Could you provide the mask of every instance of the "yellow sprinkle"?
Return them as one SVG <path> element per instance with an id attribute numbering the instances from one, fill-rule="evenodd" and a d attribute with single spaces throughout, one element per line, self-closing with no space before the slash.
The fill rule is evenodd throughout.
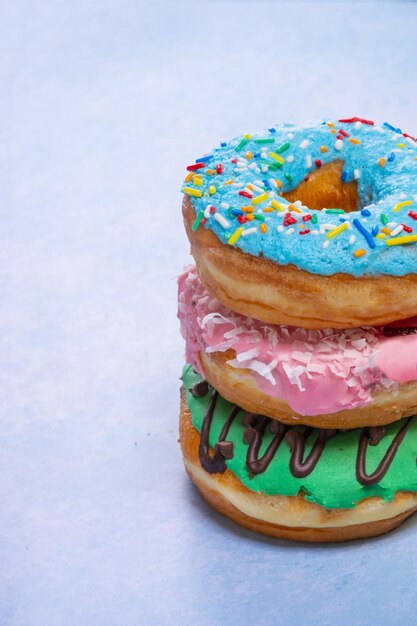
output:
<path id="1" fill-rule="evenodd" d="M 259 228 L 262 233 L 266 233 L 267 231 L 267 226 L 265 224 L 261 224 L 259 227 Z"/>
<path id="2" fill-rule="evenodd" d="M 230 185 L 234 183 L 234 180 L 232 179 L 229 180 L 224 182 L 223 184 L 226 185 Z"/>
<path id="3" fill-rule="evenodd" d="M 247 189 L 253 190 L 253 187 L 251 183 L 247 183 L 247 186 L 246 184 Z"/>
<path id="4" fill-rule="evenodd" d="M 275 179 L 277 184 L 280 189 L 282 188 L 283 184 L 281 180 L 277 179 Z M 417 161 L 417 156 L 416 159 Z"/>
<path id="5" fill-rule="evenodd" d="M 244 134 L 244 138 L 247 140 L 249 140 L 251 137 L 251 135 L 247 133 L 248 134 Z"/>
<path id="6" fill-rule="evenodd" d="M 328 150 L 328 148 L 324 145 L 323 144 L 320 148 L 320 150 L 322 153 L 326 153 Z"/>
<path id="7" fill-rule="evenodd" d="M 299 209 L 299 208 L 292 204 L 289 204 L 288 207 L 289 210 L 294 212 L 301 213 L 303 212 Z"/>
<path id="8" fill-rule="evenodd" d="M 216 174 L 216 170 L 210 169 L 206 169 L 205 172 L 206 175 L 212 175 Z"/>
<path id="9" fill-rule="evenodd" d="M 268 194 L 266 193 L 262 193 L 264 194 L 261 194 L 255 198 L 252 199 L 252 204 L 255 205 L 259 204 L 259 203 L 263 202 L 268 199 Z"/>
<path id="10" fill-rule="evenodd" d="M 251 151 L 248 151 L 246 154 L 246 158 L 249 160 L 253 158 L 253 155 Z"/>
<path id="11" fill-rule="evenodd" d="M 335 129 L 331 129 L 330 131 L 332 134 L 336 134 L 336 130 Z"/>
<path id="12" fill-rule="evenodd" d="M 286 163 L 285 162 L 285 159 L 279 155 L 273 152 L 269 152 L 269 156 L 270 156 L 279 163 L 282 164 Z"/>
<path id="13" fill-rule="evenodd" d="M 393 208 L 393 212 L 397 212 L 402 208 L 406 206 L 410 206 L 412 205 L 412 201 L 410 200 L 406 200 L 408 201 L 403 201 L 396 204 Z"/>
<path id="14" fill-rule="evenodd" d="M 241 210 L 245 212 L 252 213 L 254 210 L 253 206 L 244 206 L 246 207 L 241 207 Z"/>
<path id="15" fill-rule="evenodd" d="M 384 167 L 386 162 L 386 159 L 382 157 L 382 158 L 379 159 L 379 163 L 380 167 Z"/>
<path id="16" fill-rule="evenodd" d="M 407 235 L 409 236 L 398 237 L 390 239 L 387 239 L 385 243 L 389 246 L 406 244 L 410 243 L 417 242 L 417 235 Z"/>
<path id="17" fill-rule="evenodd" d="M 253 221 L 255 219 L 253 215 L 251 214 L 249 214 L 246 216 L 248 221 Z"/>
<path id="18" fill-rule="evenodd" d="M 384 227 L 382 228 L 381 229 L 382 233 L 386 233 L 384 234 L 389 235 L 391 234 L 391 230 L 388 228 Z"/>
<path id="19" fill-rule="evenodd" d="M 188 187 L 184 187 L 183 190 L 183 192 L 191 196 L 198 197 L 200 198 L 202 195 L 202 191 Z"/>
<path id="20" fill-rule="evenodd" d="M 397 146 L 400 148 L 404 148 L 407 146 L 403 143 L 397 143 Z"/>
<path id="21" fill-rule="evenodd" d="M 194 176 L 193 183 L 198 186 L 201 186 L 203 183 L 202 178 L 199 176 Z"/>
<path id="22" fill-rule="evenodd" d="M 366 250 L 362 249 L 358 249 L 353 252 L 354 257 L 358 258 L 366 254 Z"/>
<path id="23" fill-rule="evenodd" d="M 326 239 L 330 239 L 338 235 L 342 232 L 348 228 L 348 223 L 347 221 L 343 223 L 338 227 L 337 227 L 333 230 L 327 233 L 326 237 L 328 238 Z"/>
<path id="24" fill-rule="evenodd" d="M 190 182 L 193 177 L 193 173 L 191 172 L 189 173 L 188 173 L 185 179 L 185 182 Z"/>
<path id="25" fill-rule="evenodd" d="M 233 245 L 240 237 L 244 229 L 242 228 L 244 227 L 239 227 L 231 236 L 228 240 L 228 244 L 231 245 Z"/>
<path id="26" fill-rule="evenodd" d="M 284 210 L 284 208 L 282 204 L 281 204 L 277 201 L 273 199 L 272 201 L 271 199 L 271 206 L 280 212 Z"/>
<path id="27" fill-rule="evenodd" d="M 362 144 L 360 143 L 362 142 L 354 138 L 349 138 L 349 142 L 356 145 Z"/>
<path id="28" fill-rule="evenodd" d="M 264 212 L 269 213 L 274 212 L 274 209 L 271 207 L 267 207 L 263 209 Z"/>
<path id="29" fill-rule="evenodd" d="M 415 157 L 414 157 L 417 162 L 417 156 Z"/>
<path id="30" fill-rule="evenodd" d="M 214 195 L 216 192 L 216 187 L 214 185 L 210 185 L 209 189 L 209 193 L 210 195 Z"/>
<path id="31" fill-rule="evenodd" d="M 376 236 L 377 239 L 385 239 L 386 237 L 387 236 L 383 233 L 378 233 Z"/>
<path id="32" fill-rule="evenodd" d="M 327 122 L 327 125 L 332 128 L 334 127 L 334 123 L 330 122 Z"/>

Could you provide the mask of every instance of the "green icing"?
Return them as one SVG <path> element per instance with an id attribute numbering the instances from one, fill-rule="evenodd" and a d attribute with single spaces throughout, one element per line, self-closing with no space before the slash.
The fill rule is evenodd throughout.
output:
<path id="1" fill-rule="evenodd" d="M 227 466 L 248 489 L 270 495 L 296 495 L 303 491 L 306 500 L 316 503 L 328 509 L 339 508 L 351 508 L 366 497 L 378 496 L 387 501 L 392 500 L 397 491 L 406 491 L 417 492 L 417 419 L 413 419 L 394 459 L 383 479 L 375 485 L 365 486 L 361 485 L 356 478 L 356 460 L 361 429 L 340 432 L 327 441 L 325 448 L 314 470 L 305 478 L 297 478 L 289 471 L 290 449 L 288 442 L 284 439 L 272 461 L 264 473 L 250 478 L 246 465 L 246 457 L 248 446 L 243 440 L 244 427 L 241 420 L 245 414 L 242 410 L 232 424 L 226 439 L 233 442 L 234 448 L 233 458 L 226 461 Z M 182 376 L 194 427 L 200 432 L 205 413 L 211 396 L 211 391 L 203 398 L 194 397 L 190 392 L 191 388 L 203 378 L 193 370 L 192 365 L 185 365 Z M 380 462 L 391 442 L 405 421 L 404 419 L 387 426 L 385 434 L 377 446 L 368 446 L 366 457 L 366 469 L 368 474 L 374 471 Z M 209 444 L 213 448 L 219 436 L 222 426 L 234 406 L 219 395 L 211 426 Z M 259 457 L 266 450 L 273 436 L 267 428 L 260 450 Z M 313 435 L 307 440 L 304 458 L 307 456 L 315 440 Z"/>

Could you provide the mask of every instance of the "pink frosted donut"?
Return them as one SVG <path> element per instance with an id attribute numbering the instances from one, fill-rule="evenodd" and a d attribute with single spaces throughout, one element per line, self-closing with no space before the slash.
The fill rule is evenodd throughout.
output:
<path id="1" fill-rule="evenodd" d="M 412 328 L 405 328 L 406 323 L 383 328 L 367 327 L 343 330 L 308 330 L 301 328 L 268 324 L 232 311 L 211 296 L 201 283 L 195 267 L 188 267 L 179 278 L 178 315 L 186 345 L 186 358 L 202 376 L 228 400 L 249 411 L 267 415 L 293 425 L 295 421 L 321 428 L 355 428 L 360 426 L 385 424 L 417 412 L 417 336 Z"/>

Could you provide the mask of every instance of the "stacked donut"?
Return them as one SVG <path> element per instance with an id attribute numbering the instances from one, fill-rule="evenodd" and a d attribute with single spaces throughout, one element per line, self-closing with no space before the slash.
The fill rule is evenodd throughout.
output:
<path id="1" fill-rule="evenodd" d="M 370 120 L 353 118 L 301 125 L 281 124 L 256 134 L 246 134 L 221 145 L 189 166 L 184 184 L 183 217 L 196 266 L 187 267 L 179 279 L 178 315 L 187 347 L 181 394 L 180 439 L 186 470 L 205 498 L 218 510 L 243 526 L 269 535 L 304 541 L 337 541 L 377 535 L 393 529 L 417 509 L 417 239 L 417 140 L 388 123 L 377 126 Z"/>

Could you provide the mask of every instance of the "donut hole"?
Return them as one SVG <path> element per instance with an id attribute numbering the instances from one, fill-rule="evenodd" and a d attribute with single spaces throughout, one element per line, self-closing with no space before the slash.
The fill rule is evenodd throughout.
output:
<path id="1" fill-rule="evenodd" d="M 343 162 L 339 160 L 326 164 L 309 175 L 308 180 L 302 182 L 293 190 L 282 195 L 290 202 L 301 201 L 306 206 L 313 210 L 319 211 L 326 208 L 333 208 L 342 209 L 346 212 L 356 211 L 361 209 L 357 185 L 356 181 L 346 183 L 341 180 L 343 168 Z"/>

